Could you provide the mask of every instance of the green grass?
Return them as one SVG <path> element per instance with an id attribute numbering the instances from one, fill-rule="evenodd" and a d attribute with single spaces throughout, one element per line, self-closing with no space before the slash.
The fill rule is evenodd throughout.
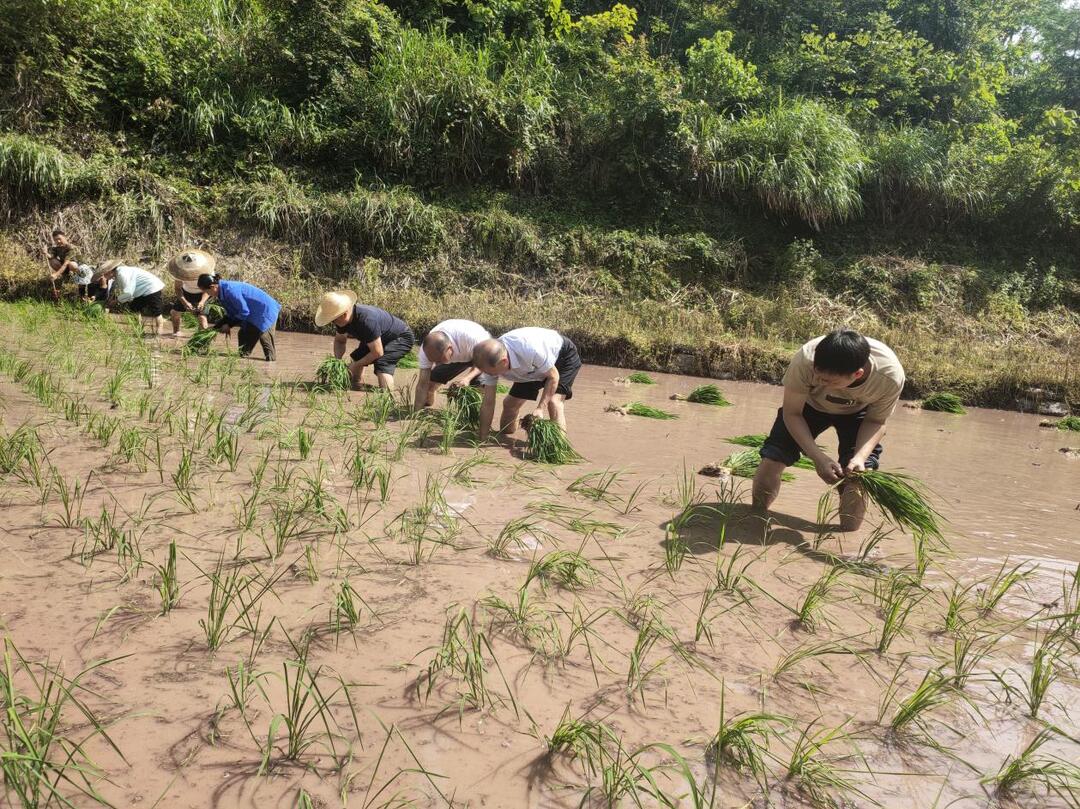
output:
<path id="1" fill-rule="evenodd" d="M 316 369 L 316 381 L 318 385 L 329 390 L 350 390 L 352 383 L 348 365 L 344 360 L 333 358 L 327 358 Z"/>
<path id="2" fill-rule="evenodd" d="M 415 348 L 399 360 L 397 367 L 404 369 L 417 369 L 419 365 L 418 357 Z"/>
<path id="3" fill-rule="evenodd" d="M 686 402 L 705 404 L 715 406 L 730 406 L 731 404 L 716 385 L 712 384 L 706 384 L 694 388 L 686 397 Z"/>
<path id="4" fill-rule="evenodd" d="M 573 448 L 561 427 L 555 422 L 548 419 L 535 419 L 529 427 L 527 435 L 527 447 L 526 454 L 529 459 L 542 463 L 558 465 L 575 463 L 583 459 Z"/>
<path id="5" fill-rule="evenodd" d="M 1062 418 L 1054 424 L 1055 428 L 1062 431 L 1080 432 L 1080 416 L 1069 415 Z"/>
<path id="6" fill-rule="evenodd" d="M 638 371 L 630 374 L 627 378 L 629 382 L 633 384 L 654 385 L 656 384 L 655 380 L 648 374 L 644 372 Z"/>
<path id="7" fill-rule="evenodd" d="M 630 415 L 661 420 L 669 420 L 677 418 L 675 414 L 650 406 L 640 402 L 631 402 L 623 405 L 623 409 Z"/>
<path id="8" fill-rule="evenodd" d="M 960 415 L 966 413 L 961 397 L 956 394 L 948 392 L 936 392 L 928 395 L 922 400 L 921 408 L 930 411 L 943 412 Z"/>

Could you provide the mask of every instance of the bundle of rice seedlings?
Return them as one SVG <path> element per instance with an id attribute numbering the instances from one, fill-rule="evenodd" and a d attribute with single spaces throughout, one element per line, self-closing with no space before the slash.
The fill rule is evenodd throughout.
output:
<path id="1" fill-rule="evenodd" d="M 218 322 L 224 318 L 226 314 L 224 307 L 220 304 L 216 302 L 208 302 L 204 308 L 205 314 L 209 322 L 214 323 Z"/>
<path id="2" fill-rule="evenodd" d="M 462 386 L 449 389 L 450 406 L 454 409 L 459 427 L 474 430 L 478 429 L 483 395 L 479 388 L 472 386 Z"/>
<path id="3" fill-rule="evenodd" d="M 528 438 L 527 457 L 538 462 L 550 464 L 567 464 L 574 463 L 582 459 L 570 444 L 562 428 L 556 423 L 548 419 L 533 419 L 528 428 Z"/>
<path id="4" fill-rule="evenodd" d="M 417 354 L 414 350 L 402 357 L 396 366 L 403 369 L 415 369 L 419 367 L 419 363 Z"/>
<path id="5" fill-rule="evenodd" d="M 957 394 L 946 392 L 938 392 L 929 394 L 922 402 L 921 408 L 925 410 L 950 413 L 955 414 L 964 414 L 966 411 L 962 404 L 961 398 Z"/>
<path id="6" fill-rule="evenodd" d="M 750 448 L 734 453 L 722 462 L 722 467 L 728 469 L 733 476 L 748 478 L 753 478 L 761 462 L 760 450 L 756 448 Z M 785 481 L 790 481 L 795 479 L 791 473 L 783 472 L 781 478 Z"/>
<path id="7" fill-rule="evenodd" d="M 1062 418 L 1053 425 L 1057 430 L 1080 432 L 1080 417 L 1071 415 Z"/>
<path id="8" fill-rule="evenodd" d="M 198 355 L 204 355 L 208 353 L 210 345 L 219 333 L 216 329 L 201 329 L 194 332 L 182 349 L 183 356 Z"/>
<path id="9" fill-rule="evenodd" d="M 742 446 L 760 449 L 764 444 L 767 438 L 766 434 L 749 434 L 745 435 L 725 438 L 726 442 Z M 793 464 L 794 468 L 813 470 L 815 466 L 812 460 L 806 456 L 802 456 Z"/>
<path id="10" fill-rule="evenodd" d="M 876 470 L 866 470 L 853 476 L 862 486 L 869 500 L 879 508 L 888 521 L 900 528 L 908 530 L 917 535 L 944 541 L 939 524 L 942 516 L 929 504 L 928 495 L 922 483 L 912 476 L 901 473 Z"/>
<path id="11" fill-rule="evenodd" d="M 635 384 L 652 385 L 656 384 L 655 380 L 650 377 L 646 372 L 633 372 L 626 378 L 630 383 Z"/>
<path id="12" fill-rule="evenodd" d="M 94 302 L 84 307 L 82 311 L 83 316 L 88 319 L 98 319 L 104 317 L 105 313 L 105 307 L 99 302 Z"/>
<path id="13" fill-rule="evenodd" d="M 351 378 L 347 364 L 344 360 L 336 358 L 326 358 L 318 367 L 315 374 L 317 384 L 330 390 L 349 390 L 351 386 Z"/>
<path id="14" fill-rule="evenodd" d="M 511 387 L 508 385 L 501 382 L 496 384 L 496 390 L 497 394 L 504 395 L 510 392 Z"/>
<path id="15" fill-rule="evenodd" d="M 678 394 L 672 396 L 673 399 L 682 400 L 693 403 L 698 403 L 716 406 L 730 406 L 731 404 L 716 385 L 712 384 L 706 384 L 694 388 L 689 394 L 684 397 Z"/>
<path id="16" fill-rule="evenodd" d="M 675 419 L 678 416 L 640 402 L 631 402 L 622 406 L 621 410 L 630 415 L 665 420 Z"/>

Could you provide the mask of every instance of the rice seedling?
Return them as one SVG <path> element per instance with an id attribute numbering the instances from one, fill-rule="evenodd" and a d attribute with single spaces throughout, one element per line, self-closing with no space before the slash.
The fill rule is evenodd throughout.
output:
<path id="1" fill-rule="evenodd" d="M 86 424 L 86 430 L 105 446 L 109 445 L 113 436 L 120 427 L 121 423 L 119 419 L 113 418 L 103 414 L 93 413 L 88 418 Z"/>
<path id="2" fill-rule="evenodd" d="M 658 408 L 639 402 L 630 402 L 619 407 L 620 411 L 630 415 L 661 420 L 669 420 L 677 418 L 678 416 Z"/>
<path id="3" fill-rule="evenodd" d="M 184 358 L 195 356 L 204 356 L 208 354 L 211 345 L 219 333 L 217 329 L 213 328 L 196 330 L 189 338 L 181 350 L 181 354 Z"/>
<path id="4" fill-rule="evenodd" d="M 887 578 L 874 580 L 874 597 L 882 623 L 875 649 L 880 654 L 886 653 L 894 640 L 904 632 L 904 628 L 912 612 L 925 597 L 925 593 L 920 592 L 914 582 L 904 575 L 893 572 Z"/>
<path id="5" fill-rule="evenodd" d="M 262 673 L 254 671 L 249 664 L 242 660 L 233 667 L 226 667 L 225 671 L 229 686 L 229 695 L 231 699 L 231 707 L 238 711 L 242 716 L 246 717 L 248 706 L 256 690 L 266 697 L 260 682 L 267 677 L 268 673 Z"/>
<path id="6" fill-rule="evenodd" d="M 756 559 L 750 558 L 740 565 L 745 548 L 739 545 L 731 555 L 726 556 L 718 554 L 714 575 L 715 586 L 717 591 L 737 598 L 742 601 L 748 601 L 746 590 L 747 585 L 753 586 L 753 580 L 748 576 L 747 572 Z"/>
<path id="7" fill-rule="evenodd" d="M 1070 415 L 1062 418 L 1053 423 L 1053 425 L 1057 430 L 1064 431 L 1080 432 L 1080 416 Z"/>
<path id="8" fill-rule="evenodd" d="M 275 560 L 280 559 L 291 544 L 308 534 L 313 529 L 313 524 L 308 514 L 308 499 L 302 496 L 297 497 L 283 497 L 272 501 L 270 505 L 271 513 L 268 526 L 270 535 L 270 542 L 267 538 L 267 532 L 261 529 L 260 534 L 263 544 L 271 558 Z"/>
<path id="9" fill-rule="evenodd" d="M 361 606 L 371 612 L 372 611 L 365 601 L 346 578 L 340 585 L 335 593 L 334 602 L 330 612 L 329 625 L 331 630 L 336 636 L 344 632 L 352 632 L 359 625 L 361 617 Z"/>
<path id="10" fill-rule="evenodd" d="M 559 465 L 575 463 L 583 459 L 572 447 L 565 433 L 557 423 L 548 419 L 536 419 L 528 426 L 526 457 L 540 463 Z"/>
<path id="11" fill-rule="evenodd" d="M 314 441 L 314 433 L 306 429 L 302 424 L 295 432 L 297 449 L 301 460 L 306 460 L 310 454 Z"/>
<path id="12" fill-rule="evenodd" d="M 685 399 L 686 402 L 704 404 L 714 406 L 730 406 L 731 402 L 727 400 L 721 390 L 714 384 L 706 384 L 694 388 L 690 393 L 683 397 L 676 394 L 672 399 Z"/>
<path id="13" fill-rule="evenodd" d="M 527 647 L 546 658 L 554 657 L 561 649 L 562 644 L 558 625 L 549 612 L 531 601 L 528 591 L 527 580 L 515 593 L 513 601 L 508 601 L 498 596 L 492 595 L 487 596 L 480 601 L 481 606 L 490 614 L 493 627 L 507 631 L 511 638 L 521 640 Z"/>
<path id="14" fill-rule="evenodd" d="M 666 745 L 652 745 L 633 751 L 627 750 L 619 739 L 615 739 L 614 743 L 601 747 L 595 773 L 591 774 L 590 781 L 578 806 L 597 806 L 614 807 L 627 805 L 626 800 L 639 807 L 644 806 L 643 798 L 652 800 L 646 805 L 671 806 L 676 805 L 672 797 L 665 794 L 658 784 L 656 774 L 661 767 L 648 767 L 640 760 L 652 747 L 663 749 L 669 756 L 677 753 Z M 690 776 L 694 793 L 698 798 L 697 785 Z M 591 783 L 594 777 L 599 783 Z"/>
<path id="15" fill-rule="evenodd" d="M 497 463 L 484 454 L 477 453 L 462 460 L 445 470 L 447 480 L 460 485 L 471 486 L 479 482 L 475 474 L 478 469 Z"/>
<path id="16" fill-rule="evenodd" d="M 595 583 L 598 573 L 591 563 L 577 551 L 556 550 L 548 553 L 530 565 L 526 578 L 526 584 L 538 578 L 542 583 L 555 582 L 558 586 L 568 589 L 584 589 Z"/>
<path id="17" fill-rule="evenodd" d="M 887 521 L 900 528 L 944 544 L 944 539 L 940 526 L 941 515 L 930 505 L 924 486 L 914 477 L 901 473 L 876 470 L 866 470 L 855 474 L 851 477 L 859 483 L 869 500 L 879 508 Z"/>
<path id="18" fill-rule="evenodd" d="M 958 695 L 952 684 L 952 679 L 943 675 L 940 669 L 932 669 L 927 671 L 912 693 L 897 703 L 896 698 L 900 686 L 899 677 L 902 666 L 894 676 L 881 701 L 878 719 L 881 722 L 891 706 L 895 704 L 896 708 L 888 724 L 891 733 L 898 734 L 909 732 L 914 728 L 919 730 L 926 739 L 932 738 L 926 723 L 926 713 L 938 707 L 951 703 Z"/>
<path id="19" fill-rule="evenodd" d="M 749 448 L 730 455 L 720 464 L 722 468 L 727 468 L 732 476 L 749 479 L 753 478 L 761 462 L 760 450 L 755 448 Z M 783 472 L 781 476 L 782 480 L 789 481 L 796 479 L 791 473 Z"/>
<path id="20" fill-rule="evenodd" d="M 946 598 L 946 610 L 943 620 L 943 628 L 945 632 L 953 633 L 957 632 L 968 623 L 966 612 L 971 606 L 969 595 L 975 584 L 962 587 L 959 583 L 955 583 L 952 590 Z"/>
<path id="21" fill-rule="evenodd" d="M 1055 756 L 1041 755 L 1039 750 L 1057 734 L 1054 728 L 1046 727 L 1039 732 L 1019 755 L 1008 757 L 997 773 L 985 776 L 980 783 L 993 787 L 998 795 L 1004 797 L 1016 797 L 1028 794 L 1055 795 L 1071 807 L 1080 806 L 1080 766 Z"/>
<path id="22" fill-rule="evenodd" d="M 96 670 L 116 661 L 105 660 L 92 664 L 70 678 L 48 661 L 35 664 L 27 661 L 11 640 L 5 636 L 0 681 L 0 760 L 0 774 L 4 795 L 27 809 L 74 806 L 79 796 L 99 805 L 108 806 L 108 802 L 97 790 L 94 784 L 106 775 L 89 756 L 90 741 L 98 740 L 128 763 L 106 729 L 106 724 L 79 696 L 87 687 L 83 684 Z"/>
<path id="23" fill-rule="evenodd" d="M 130 365 L 125 363 L 119 367 L 109 379 L 102 390 L 102 394 L 112 405 L 119 405 L 121 401 L 120 395 L 131 374 Z"/>
<path id="24" fill-rule="evenodd" d="M 554 537 L 534 520 L 528 517 L 518 517 L 507 522 L 496 537 L 487 539 L 488 545 L 487 554 L 498 559 L 511 559 L 510 548 L 527 549 L 532 545 L 539 547 L 539 542 L 541 538 L 554 541 Z"/>
<path id="25" fill-rule="evenodd" d="M 161 565 L 154 565 L 157 575 L 156 588 L 160 598 L 161 606 L 160 615 L 166 615 L 179 603 L 180 589 L 177 573 L 176 552 L 176 546 L 175 541 L 170 541 L 165 563 Z"/>
<path id="26" fill-rule="evenodd" d="M 766 773 L 764 757 L 769 747 L 769 739 L 773 733 L 771 725 L 785 720 L 778 716 L 762 713 L 741 714 L 728 719 L 725 708 L 726 691 L 722 682 L 718 726 L 717 731 L 706 745 L 707 754 L 712 756 L 717 763 L 730 766 L 739 771 L 749 772 L 760 783 L 764 780 Z"/>
<path id="27" fill-rule="evenodd" d="M 956 394 L 949 392 L 936 392 L 928 395 L 923 400 L 921 404 L 922 409 L 930 411 L 943 412 L 960 415 L 966 413 L 961 397 Z"/>
<path id="28" fill-rule="evenodd" d="M 351 389 L 352 381 L 348 364 L 341 359 L 333 358 L 327 358 L 317 367 L 315 375 L 317 384 L 323 388 L 332 391 L 339 390 L 343 391 Z"/>
<path id="29" fill-rule="evenodd" d="M 201 574 L 209 581 L 211 588 L 208 600 L 206 617 L 198 621 L 203 630 L 209 652 L 213 653 L 223 645 L 238 626 L 243 626 L 250 631 L 255 626 L 252 622 L 258 603 L 267 592 L 271 592 L 282 573 L 278 573 L 255 587 L 255 580 L 245 575 L 239 567 L 226 569 L 223 552 L 218 558 L 214 569 L 208 572 L 199 569 Z"/>
<path id="30" fill-rule="evenodd" d="M 182 447 L 176 469 L 171 476 L 177 500 L 192 514 L 196 513 L 198 509 L 196 498 L 195 479 L 197 469 L 193 451 L 187 447 Z"/>
<path id="31" fill-rule="evenodd" d="M 457 409 L 451 405 L 443 410 L 440 417 L 440 435 L 439 446 L 441 453 L 445 455 L 449 454 L 455 445 L 462 431 Z"/>
<path id="32" fill-rule="evenodd" d="M 988 634 L 981 634 L 974 632 L 958 631 L 954 639 L 952 654 L 952 667 L 953 671 L 951 683 L 956 689 L 963 690 L 973 674 L 975 669 L 993 648 L 998 638 L 993 638 Z"/>
<path id="33" fill-rule="evenodd" d="M 452 516 L 443 495 L 442 483 L 438 475 L 427 475 L 421 501 L 417 506 L 407 509 L 397 516 L 389 528 L 409 550 L 409 565 L 419 565 L 430 560 L 439 548 L 452 545 L 459 531 L 458 521 Z"/>
<path id="34" fill-rule="evenodd" d="M 622 474 L 618 471 L 609 468 L 602 471 L 588 473 L 572 481 L 567 487 L 567 491 L 577 494 L 592 501 L 609 503 L 618 499 L 609 491 Z"/>
<path id="35" fill-rule="evenodd" d="M 69 486 L 67 482 L 58 472 L 54 473 L 55 487 L 61 502 L 63 510 L 61 515 L 57 519 L 57 523 L 64 528 L 76 528 L 82 525 L 82 506 L 93 471 L 88 473 L 86 482 L 82 484 L 77 480 Z"/>
<path id="36" fill-rule="evenodd" d="M 642 481 L 631 491 L 621 498 L 621 503 L 615 508 L 619 513 L 625 516 L 629 515 L 635 511 L 639 510 L 637 503 L 640 499 L 646 486 L 649 485 L 650 481 Z"/>
<path id="37" fill-rule="evenodd" d="M 24 423 L 9 435 L 0 435 L 0 475 L 16 474 L 21 467 L 28 464 L 41 455 L 44 451 L 36 429 Z"/>
<path id="38" fill-rule="evenodd" d="M 480 410 L 483 396 L 481 390 L 474 386 L 460 386 L 449 390 L 449 404 L 448 409 L 452 409 L 455 413 L 457 424 L 462 428 L 475 432 L 479 428 Z"/>
<path id="39" fill-rule="evenodd" d="M 650 376 L 646 372 L 632 372 L 627 378 L 629 382 L 633 384 L 654 385 L 656 384 L 655 380 Z"/>
<path id="40" fill-rule="evenodd" d="M 837 740 L 847 738 L 842 727 L 826 728 L 813 732 L 814 722 L 810 722 L 800 733 L 793 746 L 785 768 L 784 779 L 793 784 L 816 807 L 826 807 L 836 809 L 847 803 L 846 796 L 853 794 L 862 795 L 855 780 L 825 755 L 825 748 Z"/>
<path id="41" fill-rule="evenodd" d="M 378 427 L 385 425 L 397 409 L 393 395 L 382 389 L 368 393 L 365 397 L 362 408 L 363 417 Z"/>
<path id="42" fill-rule="evenodd" d="M 1022 562 L 1009 568 L 1010 560 L 1006 558 L 992 579 L 985 583 L 979 590 L 976 601 L 976 607 L 980 616 L 989 615 L 1015 586 L 1025 583 L 1033 574 L 1034 569 L 1025 570 Z"/>
<path id="43" fill-rule="evenodd" d="M 298 645 L 289 637 L 295 659 L 283 661 L 281 681 L 286 695 L 283 710 L 275 712 L 270 721 L 259 774 L 268 772 L 278 730 L 282 730 L 284 746 L 280 756 L 287 761 L 298 761 L 316 745 L 323 747 L 336 762 L 338 757 L 336 741 L 342 738 L 333 709 L 333 700 L 340 695 L 352 706 L 348 685 L 339 676 L 332 690 L 328 690 L 322 667 L 312 669 L 308 661 L 309 645 L 305 642 Z M 359 725 L 353 710 L 354 727 Z"/>
<path id="44" fill-rule="evenodd" d="M 782 657 L 773 668 L 772 677 L 778 679 L 793 671 L 796 667 L 809 660 L 815 660 L 832 655 L 858 655 L 855 651 L 848 647 L 839 643 L 829 641 L 818 644 L 810 644 L 802 645 Z"/>
<path id="45" fill-rule="evenodd" d="M 810 587 L 793 611 L 795 615 L 795 621 L 800 628 L 810 632 L 815 632 L 819 625 L 819 621 L 828 623 L 822 614 L 835 585 L 845 570 L 841 567 L 829 567 Z"/>
<path id="46" fill-rule="evenodd" d="M 1052 633 L 1046 633 L 1040 638 L 1036 637 L 1030 673 L 1025 680 L 1023 695 L 1029 717 L 1036 719 L 1045 703 L 1048 691 L 1055 681 L 1059 679 L 1063 651 L 1060 638 Z"/>
<path id="47" fill-rule="evenodd" d="M 209 460 L 213 463 L 225 463 L 230 472 L 235 472 L 238 465 L 239 459 L 243 452 L 239 445 L 239 437 L 237 433 L 226 425 L 219 423 L 215 431 L 214 440 L 207 452 Z"/>
<path id="48" fill-rule="evenodd" d="M 689 546 L 683 538 L 681 531 L 682 523 L 689 522 L 686 511 L 672 518 L 668 523 L 665 529 L 665 537 L 663 543 L 665 569 L 672 581 L 680 568 L 689 550 Z"/>

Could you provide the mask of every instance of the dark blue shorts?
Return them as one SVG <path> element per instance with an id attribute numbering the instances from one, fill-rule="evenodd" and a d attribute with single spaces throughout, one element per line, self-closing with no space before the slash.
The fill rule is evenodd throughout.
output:
<path id="1" fill-rule="evenodd" d="M 467 371 L 473 367 L 471 362 L 453 362 L 438 364 L 430 369 L 430 378 L 432 382 L 443 384 L 448 383 L 461 374 Z M 471 383 L 474 387 L 480 385 L 480 376 L 475 376 Z"/>
<path id="2" fill-rule="evenodd" d="M 407 330 L 383 345 L 384 354 L 373 363 L 374 373 L 381 374 L 394 375 L 398 363 L 404 356 L 410 352 L 415 342 L 415 336 L 411 330 Z M 362 344 L 349 355 L 354 361 L 363 358 L 369 352 L 368 345 Z"/>
<path id="3" fill-rule="evenodd" d="M 837 431 L 839 452 L 838 459 L 841 466 L 845 466 L 855 454 L 858 432 L 865 416 L 866 410 L 851 414 L 830 414 L 821 412 L 806 404 L 803 410 L 803 414 L 812 435 L 815 439 L 828 428 L 833 427 Z M 790 466 L 797 462 L 802 454 L 801 449 L 790 434 L 783 419 L 783 409 L 780 408 L 772 429 L 761 450 L 762 457 Z M 883 445 L 878 444 L 865 462 L 866 469 L 877 469 Z"/>

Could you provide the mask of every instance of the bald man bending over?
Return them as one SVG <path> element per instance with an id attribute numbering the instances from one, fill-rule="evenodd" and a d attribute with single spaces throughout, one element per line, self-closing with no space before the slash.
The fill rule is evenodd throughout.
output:
<path id="1" fill-rule="evenodd" d="M 481 372 L 472 365 L 472 355 L 476 345 L 491 338 L 490 333 L 476 322 L 459 319 L 449 319 L 437 324 L 424 338 L 419 355 L 419 379 L 415 390 L 414 410 L 433 406 L 437 386 L 448 383 L 451 387 L 469 385 Z"/>
<path id="2" fill-rule="evenodd" d="M 484 387 L 478 436 L 481 441 L 487 438 L 494 415 L 497 381 L 500 376 L 514 383 L 504 400 L 500 423 L 500 433 L 505 437 L 511 436 L 519 428 L 519 413 L 525 404 L 540 398 L 533 415 L 537 418 L 550 418 L 566 430 L 564 403 L 573 397 L 572 385 L 582 364 L 575 345 L 570 339 L 553 330 L 536 327 L 527 327 L 510 331 L 498 338 L 486 340 L 476 345 L 472 357 L 473 365 L 482 372 L 481 383 Z"/>

